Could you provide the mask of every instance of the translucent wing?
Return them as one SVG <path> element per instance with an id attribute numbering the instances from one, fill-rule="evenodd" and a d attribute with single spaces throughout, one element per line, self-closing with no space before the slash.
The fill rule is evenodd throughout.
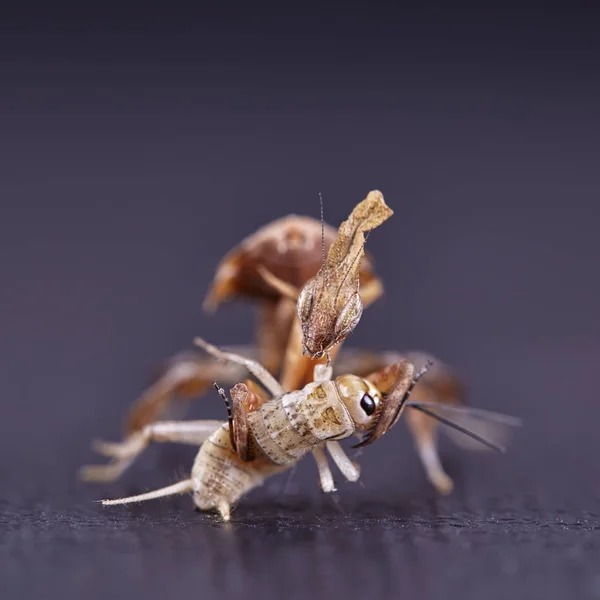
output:
<path id="1" fill-rule="evenodd" d="M 455 443 L 468 450 L 484 450 L 490 448 L 504 453 L 506 445 L 512 436 L 516 428 L 522 424 L 519 418 L 485 410 L 468 407 L 422 402 L 407 401 L 407 406 L 420 411 L 436 419 L 445 426 L 444 430 Z"/>

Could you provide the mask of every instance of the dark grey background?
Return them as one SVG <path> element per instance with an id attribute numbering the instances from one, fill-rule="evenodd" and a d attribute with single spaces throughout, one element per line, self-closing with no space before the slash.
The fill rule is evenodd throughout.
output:
<path id="1" fill-rule="evenodd" d="M 203 5 L 191 11 L 115 8 L 11 12 L 0 23 L 0 589 L 3 598 L 229 597 L 584 598 L 600 597 L 599 468 L 597 373 L 600 342 L 598 255 L 600 117 L 598 18 L 591 4 L 526 5 L 516 9 L 446 8 L 432 1 L 400 8 L 380 5 L 332 7 Z M 88 446 L 92 437 L 117 438 L 126 409 L 149 381 L 151 370 L 170 354 L 189 347 L 196 333 L 222 345 L 251 341 L 253 310 L 233 305 L 208 318 L 200 305 L 220 256 L 268 220 L 293 212 L 318 216 L 318 192 L 324 193 L 326 220 L 336 226 L 369 189 L 380 188 L 396 215 L 368 239 L 388 294 L 364 315 L 351 344 L 390 349 L 425 348 L 450 363 L 467 379 L 472 404 L 521 416 L 526 422 L 507 456 L 466 453 L 443 441 L 443 459 L 458 485 L 453 496 L 441 500 L 428 485 L 403 426 L 363 453 L 363 486 L 340 483 L 338 502 L 319 496 L 314 465 L 301 464 L 284 496 L 285 475 L 241 502 L 229 527 L 193 511 L 188 497 L 105 510 L 92 502 L 100 497 L 134 493 L 171 482 L 192 466 L 193 448 L 152 447 L 117 485 L 99 487 L 79 485 L 74 476 L 79 465 L 95 460 Z M 222 404 L 212 396 L 195 406 L 192 416 L 221 416 Z"/>

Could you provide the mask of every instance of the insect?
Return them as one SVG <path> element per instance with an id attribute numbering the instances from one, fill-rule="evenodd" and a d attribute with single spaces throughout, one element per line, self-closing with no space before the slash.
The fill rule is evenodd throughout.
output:
<path id="1" fill-rule="evenodd" d="M 409 401 L 412 390 L 427 370 L 429 365 L 416 372 L 413 364 L 406 360 L 400 360 L 363 378 L 355 375 L 341 375 L 332 380 L 332 367 L 323 365 L 316 365 L 313 381 L 300 390 L 285 393 L 276 379 L 258 362 L 230 352 L 225 352 L 197 337 L 196 343 L 217 360 L 223 360 L 245 367 L 265 386 L 271 397 L 250 380 L 235 385 L 231 390 L 231 407 L 223 389 L 215 381 L 215 387 L 228 406 L 229 419 L 227 423 L 215 421 L 159 422 L 147 426 L 135 436 L 119 444 L 101 443 L 97 449 L 114 460 L 109 466 L 87 466 L 89 472 L 102 472 L 103 479 L 117 479 L 151 441 L 174 442 L 201 444 L 189 478 L 164 488 L 136 496 L 102 501 L 105 506 L 144 501 L 176 494 L 192 493 L 194 504 L 199 510 L 217 510 L 225 521 L 230 519 L 232 505 L 252 489 L 260 485 L 269 477 L 289 468 L 311 453 L 316 463 L 322 491 L 327 493 L 336 490 L 326 451 L 348 481 L 358 481 L 360 468 L 348 458 L 339 441 L 356 434 L 362 434 L 363 439 L 357 446 L 368 446 L 386 433 L 397 423 L 406 407 L 421 411 L 484 444 L 502 450 L 497 443 L 480 435 L 476 426 L 469 429 L 445 415 L 447 406 Z M 504 433 L 505 426 L 514 424 L 509 417 L 486 412 L 462 410 L 457 413 L 492 426 L 495 433 Z"/>
<path id="2" fill-rule="evenodd" d="M 297 316 L 297 301 L 301 288 L 324 268 L 326 254 L 332 246 L 343 241 L 348 245 L 348 234 L 337 230 L 324 222 L 308 217 L 289 215 L 265 225 L 228 252 L 219 264 L 204 302 L 204 309 L 211 314 L 221 306 L 237 299 L 253 302 L 257 307 L 256 345 L 234 348 L 238 353 L 260 361 L 274 374 L 278 374 L 283 388 L 287 390 L 297 389 L 311 380 L 315 364 L 323 361 L 302 354 L 302 333 Z M 167 415 L 173 404 L 189 401 L 206 393 L 211 388 L 214 378 L 230 384 L 239 380 L 244 370 L 232 363 L 222 364 L 191 351 L 185 351 L 171 357 L 154 381 L 132 406 L 125 427 L 126 436 L 135 433 L 148 424 Z M 352 278 L 346 281 L 354 291 L 359 283 L 364 305 L 368 306 L 382 294 L 384 288 L 374 270 L 372 258 L 363 252 L 358 253 L 353 265 Z M 392 212 L 386 207 L 380 192 L 370 192 L 345 221 L 354 226 L 356 219 L 351 215 L 375 209 L 385 214 Z M 365 241 L 358 232 L 354 239 Z"/>
<path id="3" fill-rule="evenodd" d="M 303 352 L 314 358 L 321 358 L 325 353 L 330 361 L 330 350 L 341 343 L 356 327 L 362 315 L 364 303 L 371 304 L 381 293 L 380 286 L 374 285 L 361 287 L 359 273 L 361 261 L 364 255 L 365 235 L 390 217 L 393 213 L 385 203 L 382 194 L 378 191 L 372 191 L 352 212 L 348 220 L 341 224 L 336 239 L 329 249 L 327 256 L 316 276 L 304 285 L 298 297 L 297 304 L 299 320 L 302 331 L 302 342 Z"/>
<path id="4" fill-rule="evenodd" d="M 383 286 L 374 269 L 373 259 L 364 250 L 367 234 L 393 215 L 379 191 L 372 191 L 354 209 L 337 231 L 323 221 L 292 215 L 266 225 L 230 251 L 220 263 L 205 301 L 205 309 L 213 311 L 222 304 L 238 298 L 254 301 L 258 310 L 257 345 L 231 348 L 232 353 L 264 364 L 267 371 L 278 377 L 278 386 L 282 393 L 301 390 L 311 383 L 316 368 L 331 366 L 335 377 L 351 374 L 364 378 L 406 360 L 413 363 L 419 371 L 429 360 L 435 363 L 425 374 L 412 394 L 412 403 L 407 407 L 405 419 L 428 478 L 440 493 L 450 493 L 454 484 L 442 467 L 437 448 L 436 433 L 442 410 L 451 411 L 450 417 L 492 437 L 497 435 L 497 423 L 483 426 L 487 419 L 476 419 L 472 409 L 465 409 L 465 387 L 452 370 L 438 359 L 421 352 L 375 352 L 357 348 L 342 348 L 345 339 L 359 322 L 363 308 L 371 305 L 383 293 Z M 200 397 L 210 389 L 214 380 L 233 386 L 247 374 L 246 366 L 239 361 L 225 361 L 188 351 L 172 357 L 161 374 L 133 406 L 128 420 L 123 447 L 134 447 L 146 427 L 164 418 L 175 403 Z M 127 461 L 121 460 L 111 466 L 81 470 L 82 478 L 96 481 L 111 480 L 127 467 Z M 417 409 L 415 403 L 436 405 L 436 415 Z M 109 446 L 97 444 L 95 448 L 104 453 Z M 455 440 L 465 445 L 463 436 Z M 256 390 L 256 398 L 263 398 Z"/>
<path id="5" fill-rule="evenodd" d="M 305 283 L 300 290 L 280 280 L 261 265 L 260 274 L 283 294 L 297 302 L 298 326 L 292 334 L 292 340 L 300 334 L 302 355 L 320 359 L 326 354 L 328 365 L 331 361 L 331 352 L 334 347 L 339 346 L 354 329 L 360 320 L 364 305 L 369 305 L 381 295 L 382 288 L 378 280 L 372 280 L 366 285 L 360 286 L 360 268 L 365 252 L 366 235 L 390 217 L 394 213 L 386 204 L 380 191 L 374 190 L 369 193 L 365 199 L 356 206 L 346 221 L 341 224 L 336 237 L 326 255 L 324 241 L 322 245 L 322 260 L 320 268 L 316 275 Z"/>

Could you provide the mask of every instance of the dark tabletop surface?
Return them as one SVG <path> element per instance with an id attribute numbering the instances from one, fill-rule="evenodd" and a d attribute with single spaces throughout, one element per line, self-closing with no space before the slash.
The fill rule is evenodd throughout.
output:
<path id="1" fill-rule="evenodd" d="M 13 15 L 2 24 L 0 70 L 0 597 L 7 600 L 31 598 L 366 598 L 555 599 L 600 597 L 600 455 L 597 377 L 600 338 L 598 258 L 600 117 L 597 20 L 591 9 L 449 12 L 432 2 L 410 10 L 379 7 L 366 14 L 354 5 L 316 17 L 300 5 L 268 13 L 211 8 L 188 15 L 151 13 Z M 395 213 L 367 242 L 386 285 L 386 296 L 366 312 L 350 342 L 353 347 L 429 350 L 453 366 L 467 381 L 471 404 L 520 416 L 525 421 L 506 455 L 466 452 L 441 439 L 442 460 L 457 484 L 451 497 L 439 498 L 426 480 L 403 424 L 361 455 L 361 484 L 340 483 L 334 498 L 319 494 L 315 467 L 308 459 L 292 474 L 275 478 L 240 502 L 229 525 L 193 510 L 188 496 L 107 509 L 93 501 L 165 486 L 190 469 L 194 448 L 153 445 L 119 483 L 83 486 L 74 475 L 80 465 L 96 460 L 88 445 L 93 438 L 117 439 L 126 409 L 148 382 L 152 369 L 199 334 L 218 344 L 248 343 L 253 335 L 253 311 L 245 305 L 226 306 L 214 316 L 203 315 L 200 305 L 219 258 L 236 242 L 270 220 L 293 212 L 318 216 L 318 192 L 323 192 L 326 220 L 336 226 L 372 188 L 380 188 Z M 190 417 L 221 418 L 223 407 L 211 396 L 193 406 Z"/>

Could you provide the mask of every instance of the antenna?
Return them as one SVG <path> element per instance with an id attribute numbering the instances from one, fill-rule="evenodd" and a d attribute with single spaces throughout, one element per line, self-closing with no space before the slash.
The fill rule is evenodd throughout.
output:
<path id="1" fill-rule="evenodd" d="M 319 192 L 320 205 L 321 221 L 321 241 L 322 257 L 322 261 L 321 265 L 324 266 L 325 262 L 325 246 L 324 223 L 324 211 L 323 200 L 321 192 Z"/>

